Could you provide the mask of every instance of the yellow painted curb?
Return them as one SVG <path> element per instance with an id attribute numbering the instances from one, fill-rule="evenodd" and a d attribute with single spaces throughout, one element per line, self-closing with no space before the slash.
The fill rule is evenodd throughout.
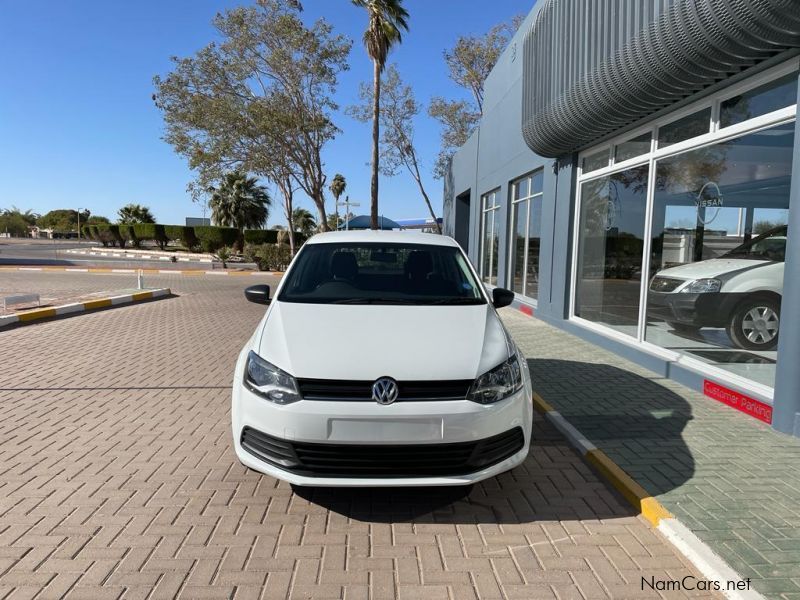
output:
<path id="1" fill-rule="evenodd" d="M 545 401 L 540 395 L 533 391 L 532 398 L 535 409 L 539 412 L 543 414 L 549 412 L 554 411 L 554 408 Z"/>
<path id="2" fill-rule="evenodd" d="M 646 519 L 656 528 L 662 519 L 674 517 L 670 512 L 653 497 L 638 483 L 601 450 L 596 448 L 591 444 L 585 445 L 588 440 L 570 424 L 546 401 L 537 393 L 533 391 L 532 398 L 533 404 L 536 410 L 541 413 L 564 434 L 571 443 L 596 470 Z"/>
<path id="3" fill-rule="evenodd" d="M 124 306 L 144 300 L 169 297 L 171 293 L 170 288 L 162 288 L 157 290 L 137 292 L 127 295 L 96 299 L 84 302 L 47 308 L 36 309 L 7 316 L 13 320 L 2 323 L 1 328 L 16 323 L 22 323 L 54 317 L 63 316 L 73 316 L 94 310 L 103 308 Z M 75 309 L 78 305 L 81 309 Z M 114 303 L 116 299 L 118 303 Z"/>
<path id="4" fill-rule="evenodd" d="M 47 308 L 43 309 L 39 309 L 17 314 L 18 320 L 22 322 L 51 317 L 57 314 L 55 308 Z"/>
<path id="5" fill-rule="evenodd" d="M 89 310 L 111 306 L 112 302 L 110 298 L 104 298 L 85 302 L 81 303 L 85 310 Z"/>
<path id="6" fill-rule="evenodd" d="M 662 518 L 671 518 L 672 516 L 656 499 L 649 495 L 645 489 L 633 479 L 601 450 L 596 449 L 587 451 L 585 459 L 596 468 L 655 528 Z"/>

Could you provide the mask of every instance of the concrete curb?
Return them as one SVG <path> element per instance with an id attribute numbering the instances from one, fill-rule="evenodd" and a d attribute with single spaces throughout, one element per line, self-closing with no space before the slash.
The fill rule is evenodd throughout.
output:
<path id="1" fill-rule="evenodd" d="M 167 274 L 196 276 L 201 275 L 238 276 L 282 275 L 282 272 L 262 271 L 241 271 L 213 270 L 209 271 L 198 269 L 194 270 L 162 269 L 100 268 L 84 267 L 86 268 L 74 267 L 44 266 L 38 267 L 29 266 L 10 267 L 0 267 L 0 271 L 39 271 L 62 272 L 115 273 L 123 273 L 134 274 L 140 271 L 146 275 L 158 274 L 163 275 Z"/>
<path id="2" fill-rule="evenodd" d="M 587 462 L 593 466 L 635 509 L 670 541 L 676 549 L 688 559 L 707 580 L 720 581 L 724 587 L 726 581 L 740 581 L 744 580 L 732 568 L 707 545 L 672 515 L 669 511 L 621 468 L 582 434 L 537 393 L 533 392 L 532 399 L 535 409 L 560 431 Z M 728 598 L 740 600 L 759 600 L 764 598 L 755 590 L 738 591 L 729 591 L 724 589 L 720 591 Z"/>
<path id="3" fill-rule="evenodd" d="M 61 316 L 73 315 L 94 310 L 119 306 L 168 296 L 172 293 L 168 287 L 129 294 L 96 299 L 80 303 L 75 303 L 54 307 L 36 309 L 26 312 L 4 316 L 0 316 L 0 329 L 13 324 L 27 324 L 38 320 Z"/>

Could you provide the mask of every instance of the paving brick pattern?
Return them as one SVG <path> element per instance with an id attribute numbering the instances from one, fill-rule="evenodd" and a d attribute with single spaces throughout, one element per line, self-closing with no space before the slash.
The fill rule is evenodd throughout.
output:
<path id="1" fill-rule="evenodd" d="M 775 432 L 769 426 L 558 329 L 513 310 L 503 310 L 503 318 L 529 360 L 536 390 L 594 443 L 603 450 L 742 575 L 753 579 L 756 589 L 769 596 L 788 600 L 800 598 L 800 440 Z"/>
<path id="2" fill-rule="evenodd" d="M 641 578 L 678 579 L 694 572 L 674 550 L 626 506 L 543 420 L 536 418 L 534 448 L 523 467 L 470 488 L 337 490 L 296 488 L 242 467 L 236 460 L 230 442 L 229 386 L 235 356 L 264 311 L 244 301 L 241 292 L 249 281 L 166 276 L 153 279 L 155 285 L 171 287 L 179 297 L 0 332 L 0 598 L 365 598 L 451 598 L 622 598 L 677 597 L 641 589 Z M 43 275 L 35 277 L 112 277 L 107 275 Z"/>

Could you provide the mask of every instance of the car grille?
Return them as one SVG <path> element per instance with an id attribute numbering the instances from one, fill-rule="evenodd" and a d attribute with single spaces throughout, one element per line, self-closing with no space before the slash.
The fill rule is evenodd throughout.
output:
<path id="1" fill-rule="evenodd" d="M 427 444 L 369 444 L 308 443 L 283 440 L 266 434 L 246 426 L 241 433 L 241 444 L 244 449 L 261 460 L 296 474 L 305 476 L 371 478 L 454 476 L 469 474 L 496 464 L 516 454 L 524 445 L 524 436 L 521 428 L 517 427 L 492 437 L 469 442 Z"/>
<path id="2" fill-rule="evenodd" d="M 650 286 L 650 290 L 656 292 L 668 293 L 673 291 L 682 284 L 685 280 L 673 278 L 656 276 L 651 281 Z"/>
<path id="3" fill-rule="evenodd" d="M 367 401 L 372 401 L 372 391 L 373 381 L 360 381 L 305 379 L 298 379 L 300 393 L 305 400 Z M 398 401 L 455 400 L 464 400 L 474 380 L 439 380 L 437 381 L 398 381 Z"/>

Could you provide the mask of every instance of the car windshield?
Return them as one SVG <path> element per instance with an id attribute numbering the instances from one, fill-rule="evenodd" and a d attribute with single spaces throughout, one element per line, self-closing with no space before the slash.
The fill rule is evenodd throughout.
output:
<path id="1" fill-rule="evenodd" d="M 785 256 L 787 233 L 787 226 L 781 226 L 768 231 L 749 242 L 743 244 L 724 255 L 724 257 L 774 261 L 781 262 L 785 260 Z"/>
<path id="2" fill-rule="evenodd" d="M 485 300 L 462 252 L 456 247 L 420 244 L 346 243 L 320 243 L 305 245 L 296 258 L 277 299 L 283 302 L 327 304 L 460 305 L 485 304 Z"/>

